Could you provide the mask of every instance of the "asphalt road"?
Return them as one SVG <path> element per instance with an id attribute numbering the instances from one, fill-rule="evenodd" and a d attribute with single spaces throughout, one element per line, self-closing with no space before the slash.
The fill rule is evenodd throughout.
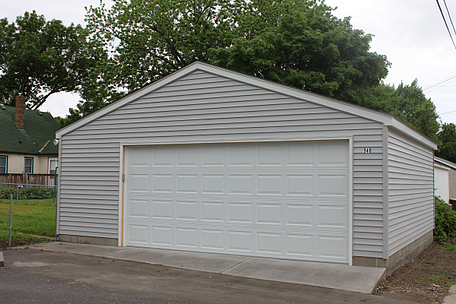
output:
<path id="1" fill-rule="evenodd" d="M 3 251 L 6 266 L 0 269 L 0 303 L 130 303 L 411 303 L 411 302 L 395 300 L 379 296 L 309 286 L 252 279 L 194 271 L 136 262 L 124 261 L 65 253 L 60 253 L 28 249 Z"/>

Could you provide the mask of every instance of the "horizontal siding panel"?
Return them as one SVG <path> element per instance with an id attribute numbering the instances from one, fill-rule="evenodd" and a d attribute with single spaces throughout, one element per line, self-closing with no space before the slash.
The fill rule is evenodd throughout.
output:
<path id="1" fill-rule="evenodd" d="M 376 221 L 370 220 L 356 220 L 356 218 L 353 222 L 354 225 L 362 227 L 383 227 L 383 221 L 381 220 Z"/>
<path id="2" fill-rule="evenodd" d="M 110 236 L 117 238 L 117 224 L 119 209 L 119 177 L 121 172 L 120 155 L 120 144 L 183 144 L 190 143 L 275 141 L 353 138 L 353 185 L 353 240 L 357 247 L 353 252 L 367 257 L 381 257 L 383 249 L 382 237 L 383 233 L 383 126 L 376 122 L 315 104 L 207 73 L 194 72 L 89 123 L 62 137 L 61 144 L 62 150 L 60 180 L 60 199 L 61 233 L 86 236 Z M 111 229 L 100 227 L 85 227 L 88 222 L 102 226 L 110 224 Z M 364 147 L 374 148 L 374 154 L 361 153 Z"/>
<path id="3" fill-rule="evenodd" d="M 388 169 L 389 180 L 388 185 L 389 200 L 388 219 L 388 233 L 389 255 L 391 255 L 429 231 L 429 227 L 433 227 L 433 151 L 428 150 L 413 140 L 410 140 L 404 136 L 390 131 L 388 139 L 388 160 L 389 164 Z"/>
<path id="4" fill-rule="evenodd" d="M 367 257 L 378 258 L 382 258 L 382 253 L 378 251 L 376 252 L 365 251 L 357 250 L 354 248 L 353 252 L 353 256 Z"/>
<path id="5" fill-rule="evenodd" d="M 376 251 L 378 251 L 378 247 L 382 247 L 383 245 L 383 241 L 380 239 L 357 239 L 354 243 L 354 245 L 358 245 L 362 246 L 365 245 L 376 246 Z M 358 247 L 357 250 L 361 250 L 362 247 Z"/>
<path id="6" fill-rule="evenodd" d="M 77 225 L 74 226 L 62 224 L 60 226 L 60 234 L 65 235 L 89 236 L 95 237 L 108 238 L 117 238 L 118 236 L 116 229 L 112 227 L 107 228 L 103 229 L 102 228 L 84 227 L 80 227 Z"/>

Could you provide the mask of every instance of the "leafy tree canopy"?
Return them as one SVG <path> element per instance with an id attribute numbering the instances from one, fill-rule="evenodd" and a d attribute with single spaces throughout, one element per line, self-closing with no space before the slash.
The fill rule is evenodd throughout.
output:
<path id="1" fill-rule="evenodd" d="M 434 141 L 438 141 L 437 133 L 440 127 L 439 119 L 434 103 L 426 97 L 416 79 L 409 85 L 404 85 L 402 82 L 397 88 L 383 84 L 367 88 L 358 94 L 357 99 L 359 104 L 366 107 L 394 115 L 419 131 Z"/>
<path id="2" fill-rule="evenodd" d="M 106 77 L 115 87 L 131 91 L 160 78 L 196 60 L 207 62 L 255 76 L 353 102 L 357 88 L 378 84 L 386 75 L 389 64 L 385 57 L 369 51 L 369 44 L 372 37 L 360 30 L 354 30 L 347 19 L 341 20 L 332 15 L 332 9 L 322 1 L 312 0 L 205 0 L 201 1 L 187 0 L 117 0 L 109 10 L 104 5 L 90 8 L 87 15 L 88 27 L 92 34 L 92 43 L 102 44 L 112 55 L 103 73 L 111 73 L 111 77 Z"/>
<path id="3" fill-rule="evenodd" d="M 103 54 L 103 50 L 98 49 L 98 55 L 95 50 L 88 49 L 86 41 L 87 33 L 80 25 L 75 26 L 72 24 L 66 28 L 59 20 L 46 21 L 44 16 L 33 11 L 32 13 L 27 12 L 22 16 L 17 17 L 15 22 L 9 23 L 6 18 L 0 20 L 0 104 L 14 104 L 14 97 L 19 94 L 25 96 L 28 108 L 38 109 L 52 93 L 77 91 L 82 88 L 82 83 L 87 79 L 89 67 Z"/>
<path id="4" fill-rule="evenodd" d="M 456 163 L 456 125 L 452 123 L 445 123 L 441 126 L 441 130 L 438 134 L 438 139 L 440 143 L 439 148 L 435 153 L 436 156 L 443 158 Z"/>

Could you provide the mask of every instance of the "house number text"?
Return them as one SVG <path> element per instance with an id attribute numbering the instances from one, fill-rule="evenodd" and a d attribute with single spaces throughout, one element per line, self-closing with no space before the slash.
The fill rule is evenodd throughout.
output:
<path id="1" fill-rule="evenodd" d="M 363 153 L 366 154 L 371 154 L 372 152 L 372 148 L 363 148 Z"/>

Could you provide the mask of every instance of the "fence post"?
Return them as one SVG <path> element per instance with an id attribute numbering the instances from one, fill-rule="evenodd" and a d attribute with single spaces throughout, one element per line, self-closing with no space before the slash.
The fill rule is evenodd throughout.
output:
<path id="1" fill-rule="evenodd" d="M 57 205 L 57 201 L 56 196 L 57 194 L 56 189 L 57 177 L 57 173 L 58 167 L 55 168 L 54 179 L 54 200 L 56 209 L 55 218 L 55 242 L 57 242 L 58 238 L 57 229 L 58 231 L 58 213 L 59 209 Z"/>
<path id="2" fill-rule="evenodd" d="M 12 237 L 12 218 L 13 202 L 13 194 L 11 194 L 10 207 L 10 218 L 9 235 L 9 247 L 11 247 L 12 243 L 11 241 Z"/>

